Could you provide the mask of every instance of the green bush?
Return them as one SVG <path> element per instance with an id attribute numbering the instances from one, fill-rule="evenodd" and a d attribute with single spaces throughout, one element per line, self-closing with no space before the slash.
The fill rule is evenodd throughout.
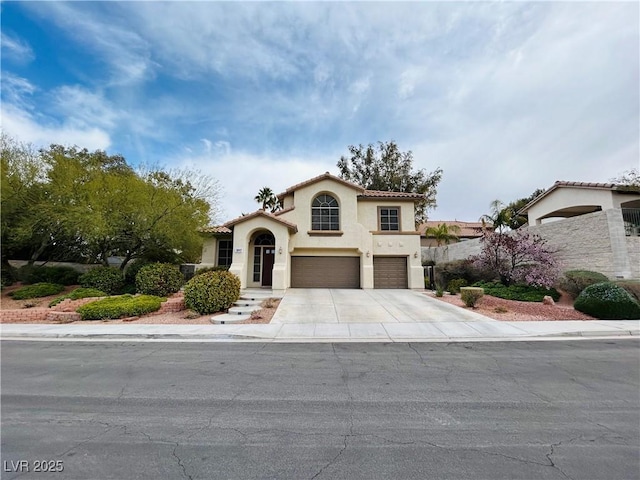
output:
<path id="1" fill-rule="evenodd" d="M 478 300 L 484 296 L 484 292 L 483 288 L 477 287 L 461 287 L 460 290 L 461 298 L 467 307 L 473 308 L 477 305 Z"/>
<path id="2" fill-rule="evenodd" d="M 199 269 L 195 271 L 194 276 L 198 275 L 212 271 L 227 271 L 229 270 L 229 266 L 215 266 L 211 267 L 206 267 Z"/>
<path id="3" fill-rule="evenodd" d="M 232 306 L 238 299 L 240 295 L 240 279 L 235 275 L 227 271 L 211 271 L 195 276 L 185 285 L 184 292 L 184 299 L 186 307 L 196 311 L 202 315 L 214 313 L 225 310 Z"/>
<path id="4" fill-rule="evenodd" d="M 558 282 L 558 288 L 567 292 L 575 299 L 584 289 L 590 285 L 603 282 L 607 282 L 608 278 L 604 275 L 598 272 L 585 270 L 570 270 L 565 272 Z"/>
<path id="5" fill-rule="evenodd" d="M 135 286 L 136 281 L 136 277 L 141 268 L 152 263 L 144 259 L 136 259 L 136 260 L 128 264 L 124 271 L 125 282 L 127 285 L 131 285 Z"/>
<path id="6" fill-rule="evenodd" d="M 541 302 L 545 296 L 549 295 L 557 302 L 560 298 L 560 293 L 553 288 L 549 289 L 542 287 L 538 287 L 523 285 L 511 285 L 507 287 L 499 282 L 477 282 L 472 286 L 484 288 L 485 294 L 504 299 L 532 302 Z"/>
<path id="7" fill-rule="evenodd" d="M 640 306 L 625 289 L 611 282 L 603 282 L 586 287 L 577 298 L 574 304 L 575 309 L 599 319 L 640 319 Z"/>
<path id="8" fill-rule="evenodd" d="M 460 288 L 462 287 L 466 287 L 468 284 L 467 280 L 460 278 L 458 279 L 454 279 L 449 282 L 447 286 L 447 290 L 452 294 L 455 294 L 460 293 Z"/>
<path id="9" fill-rule="evenodd" d="M 67 294 L 56 298 L 50 302 L 49 307 L 52 307 L 58 304 L 67 299 L 75 300 L 79 299 L 97 297 L 103 297 L 108 296 L 105 292 L 92 288 L 87 288 L 79 287 Z"/>
<path id="10" fill-rule="evenodd" d="M 167 296 L 176 292 L 181 288 L 184 283 L 184 277 L 177 266 L 169 264 L 153 263 L 142 267 L 137 274 L 135 283 L 137 292 L 144 294 L 160 296 Z"/>
<path id="11" fill-rule="evenodd" d="M 91 320 L 114 319 L 143 315 L 149 313 L 159 310 L 164 299 L 156 296 L 144 295 L 135 296 L 129 295 L 121 295 L 107 298 L 86 304 L 80 307 L 75 311 L 81 315 L 82 320 Z"/>
<path id="12" fill-rule="evenodd" d="M 613 283 L 623 288 L 640 304 L 640 281 L 636 280 L 618 280 Z"/>
<path id="13" fill-rule="evenodd" d="M 79 278 L 80 286 L 87 288 L 95 288 L 111 295 L 117 294 L 121 292 L 124 286 L 124 277 L 120 269 L 109 267 L 97 267 L 90 270 Z"/>
<path id="14" fill-rule="evenodd" d="M 14 291 L 9 294 L 13 299 L 18 300 L 43 297 L 58 294 L 64 290 L 64 286 L 59 284 L 45 283 L 38 283 L 26 286 Z"/>
<path id="15" fill-rule="evenodd" d="M 484 271 L 476 267 L 471 260 L 465 259 L 467 260 L 459 260 L 438 264 L 434 267 L 435 281 L 440 284 L 448 286 L 449 282 L 456 279 L 462 279 L 466 280 L 468 285 L 480 281 L 490 281 L 495 279 L 495 275 L 490 272 Z"/>
<path id="16" fill-rule="evenodd" d="M 12 285 L 16 282 L 18 278 L 16 269 L 9 265 L 2 267 L 0 271 L 0 287 L 4 287 Z"/>
<path id="17" fill-rule="evenodd" d="M 435 294 L 437 298 L 443 297 L 444 293 L 444 290 L 441 285 L 436 284 L 436 292 Z"/>

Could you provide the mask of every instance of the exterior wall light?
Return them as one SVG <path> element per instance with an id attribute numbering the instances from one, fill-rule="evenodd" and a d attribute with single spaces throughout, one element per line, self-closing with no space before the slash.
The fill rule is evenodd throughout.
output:
<path id="1" fill-rule="evenodd" d="M 414 254 L 414 258 L 418 258 L 418 253 L 417 250 Z"/>
<path id="2" fill-rule="evenodd" d="M 366 257 L 370 257 L 371 253 L 370 255 L 370 251 L 367 251 L 366 253 Z"/>
<path id="3" fill-rule="evenodd" d="M 283 253 L 283 250 L 281 246 L 280 246 L 278 250 L 278 253 L 281 254 Z"/>

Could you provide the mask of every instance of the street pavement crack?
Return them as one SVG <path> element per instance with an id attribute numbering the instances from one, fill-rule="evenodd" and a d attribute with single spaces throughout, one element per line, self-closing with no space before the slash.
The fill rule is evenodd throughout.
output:
<path id="1" fill-rule="evenodd" d="M 193 480 L 193 477 L 187 473 L 185 464 L 183 462 L 176 452 L 179 446 L 179 445 L 178 441 L 177 443 L 176 441 L 174 449 L 172 451 L 172 455 L 177 461 L 179 466 L 181 467 L 182 471 L 184 477 L 190 480 Z"/>
<path id="2" fill-rule="evenodd" d="M 564 442 L 558 442 L 560 443 L 552 444 L 550 446 L 550 451 L 546 456 L 549 462 L 551 467 L 555 469 L 559 472 L 566 478 L 570 480 L 574 480 L 569 476 L 559 467 L 554 462 L 551 457 L 554 455 L 555 451 L 555 447 L 559 447 Z M 570 440 L 569 439 L 569 443 L 576 439 L 575 438 Z"/>

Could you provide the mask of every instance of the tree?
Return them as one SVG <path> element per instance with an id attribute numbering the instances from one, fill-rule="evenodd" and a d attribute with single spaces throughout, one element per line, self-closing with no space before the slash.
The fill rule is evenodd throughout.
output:
<path id="1" fill-rule="evenodd" d="M 269 209 L 273 213 L 281 208 L 280 201 L 274 193 L 269 187 L 263 187 L 258 193 L 254 199 L 263 206 L 260 209 L 265 210 Z"/>
<path id="2" fill-rule="evenodd" d="M 196 231 L 209 223 L 212 209 L 209 201 L 217 199 L 217 183 L 209 177 L 199 175 L 193 184 L 193 173 L 186 171 L 166 171 L 158 168 L 136 171 L 119 155 L 109 155 L 102 151 L 89 152 L 85 149 L 55 145 L 41 151 L 32 158 L 25 149 L 11 149 L 8 142 L 3 142 L 2 159 L 2 208 L 3 262 L 9 245 L 9 254 L 18 253 L 31 261 L 58 256 L 61 260 L 81 258 L 88 262 L 99 262 L 107 265 L 109 257 L 122 257 L 121 268 L 135 258 L 172 262 L 197 260 L 201 252 L 201 238 Z"/>
<path id="3" fill-rule="evenodd" d="M 544 189 L 536 189 L 530 196 L 513 201 L 506 205 L 499 200 L 494 200 L 490 205 L 491 213 L 479 217 L 484 226 L 493 226 L 494 230 L 502 231 L 511 230 L 516 230 L 524 225 L 528 222 L 528 216 L 518 213 L 522 208 L 545 191 Z"/>
<path id="4" fill-rule="evenodd" d="M 620 176 L 610 179 L 611 182 L 620 185 L 635 187 L 640 187 L 640 170 L 636 168 L 630 170 L 624 171 Z"/>
<path id="5" fill-rule="evenodd" d="M 427 211 L 436 206 L 436 200 L 437 186 L 442 176 L 442 170 L 438 168 L 429 174 L 424 169 L 414 170 L 413 165 L 413 155 L 411 151 L 401 152 L 394 141 L 384 142 L 378 142 L 377 146 L 370 144 L 366 146 L 349 146 L 350 157 L 342 156 L 337 164 L 340 171 L 340 177 L 357 184 L 366 189 L 375 190 L 417 193 L 423 195 L 423 199 L 416 204 L 416 224 L 425 223 L 427 216 Z"/>
<path id="6" fill-rule="evenodd" d="M 434 238 L 436 241 L 437 246 L 441 246 L 442 244 L 449 245 L 453 241 L 459 240 L 457 235 L 455 235 L 460 233 L 460 227 L 457 225 L 447 225 L 446 223 L 442 223 L 435 227 L 428 227 L 425 231 L 426 236 Z"/>
<path id="7" fill-rule="evenodd" d="M 491 271 L 499 275 L 502 283 L 508 286 L 513 283 L 524 283 L 535 286 L 552 287 L 559 274 L 559 266 L 554 256 L 554 252 L 548 248 L 544 239 L 537 235 L 533 235 L 523 230 L 508 233 L 498 232 L 489 232 L 484 234 L 481 240 L 482 244 L 481 254 L 472 258 L 477 267 Z"/>

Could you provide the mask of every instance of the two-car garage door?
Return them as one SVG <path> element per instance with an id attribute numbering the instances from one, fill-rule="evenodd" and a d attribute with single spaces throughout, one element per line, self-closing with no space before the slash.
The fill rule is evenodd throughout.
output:
<path id="1" fill-rule="evenodd" d="M 360 257 L 306 256 L 292 256 L 291 261 L 291 287 L 296 288 L 360 288 Z M 408 289 L 407 262 L 407 257 L 384 257 L 374 256 L 373 262 L 374 272 L 374 288 L 380 289 L 397 288 Z"/>
<path id="2" fill-rule="evenodd" d="M 293 256 L 291 259 L 291 286 L 295 288 L 360 288 L 360 257 L 304 256 Z"/>

